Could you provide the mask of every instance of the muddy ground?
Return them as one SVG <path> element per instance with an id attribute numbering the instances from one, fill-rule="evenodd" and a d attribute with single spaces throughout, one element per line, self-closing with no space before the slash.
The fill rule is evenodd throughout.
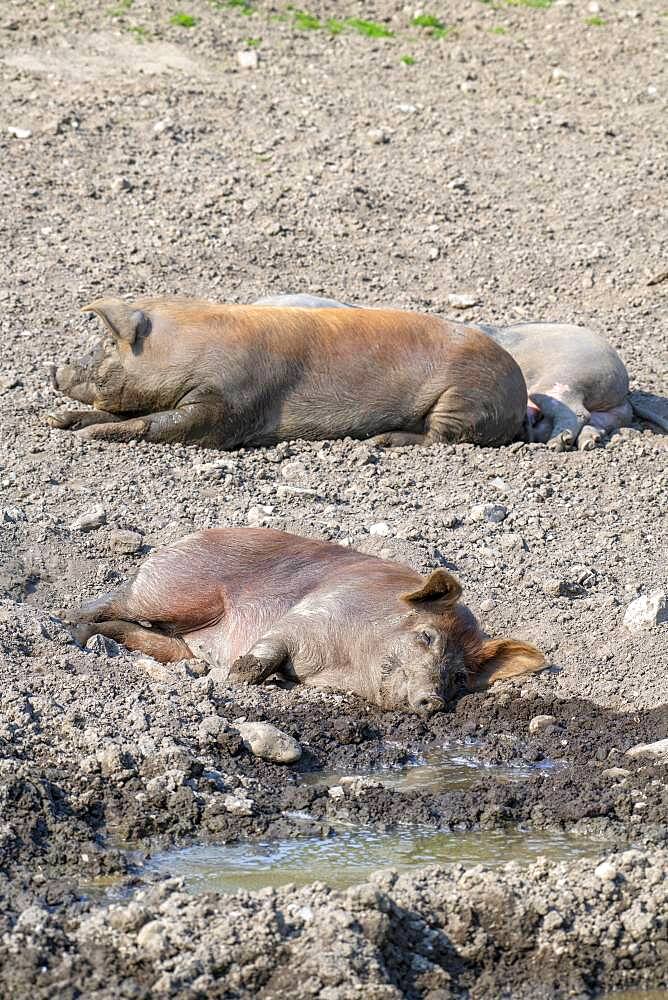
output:
<path id="1" fill-rule="evenodd" d="M 452 315 L 448 295 L 473 292 L 479 304 L 462 315 L 473 320 L 558 319 L 588 324 L 608 337 L 627 363 L 633 388 L 666 396 L 665 282 L 654 282 L 666 269 L 660 206 L 666 190 L 664 12 L 658 2 L 452 2 L 428 9 L 445 28 L 410 25 L 416 10 L 383 3 L 302 10 L 260 3 L 8 2 L 0 10 L 2 212 L 0 412 L 0 809 L 1 989 L 13 997 L 294 996 L 326 997 L 589 996 L 606 987 L 668 987 L 666 767 L 654 759 L 625 757 L 627 748 L 668 736 L 668 624 L 627 631 L 624 610 L 636 596 L 666 587 L 667 438 L 640 422 L 594 452 L 557 454 L 541 446 L 380 450 L 358 442 L 301 443 L 232 454 L 146 445 L 100 446 L 48 428 L 43 415 L 59 402 L 48 383 L 47 365 L 75 353 L 96 328 L 77 309 L 101 294 L 179 293 L 242 302 L 270 293 L 307 291 Z M 466 598 L 490 634 L 530 638 L 550 655 L 545 674 L 462 699 L 431 722 L 371 708 L 342 693 L 230 689 L 192 663 L 163 668 L 100 641 L 81 651 L 60 623 L 56 612 L 115 585 L 154 547 L 197 527 L 263 523 L 405 560 L 420 571 L 446 564 L 462 578 Z M 386 827 L 409 822 L 445 829 L 487 830 L 518 823 L 580 832 L 599 839 L 609 858 L 494 872 L 431 869 L 336 894 L 322 887 L 191 898 L 173 881 L 149 885 L 137 863 L 161 845 L 329 833 L 341 819 Z M 410 761 L 427 748 L 455 739 L 474 739 L 486 764 L 558 762 L 566 765 L 508 784 L 487 767 L 471 788 L 444 792 L 349 785 L 340 799 L 298 774 L 322 768 L 346 774 Z M 232 724 L 241 717 L 272 722 L 301 741 L 305 755 L 291 769 L 259 761 L 243 748 Z M 106 876 L 130 887 L 112 906 L 79 885 Z M 104 524 L 84 534 L 70 528 L 77 516 L 100 506 Z M 476 504 L 503 505 L 502 522 L 479 519 Z M 532 735 L 529 719 L 553 714 L 554 725 Z"/>

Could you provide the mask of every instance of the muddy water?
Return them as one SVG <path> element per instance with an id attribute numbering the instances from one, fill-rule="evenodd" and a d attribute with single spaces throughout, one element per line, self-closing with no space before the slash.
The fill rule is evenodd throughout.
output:
<path id="1" fill-rule="evenodd" d="M 249 842 L 220 846 L 203 846 L 171 851 L 155 856 L 147 865 L 148 870 L 184 878 L 189 890 L 231 892 L 240 889 L 255 890 L 269 886 L 276 887 L 288 884 L 305 885 L 315 881 L 323 882 L 333 888 L 343 888 L 366 880 L 375 871 L 390 867 L 402 872 L 433 864 L 457 864 L 497 867 L 509 861 L 527 864 L 541 855 L 555 861 L 596 855 L 602 850 L 602 844 L 560 833 L 513 830 L 481 833 L 442 833 L 427 829 L 412 828 L 386 833 L 360 826 L 340 829 L 335 836 L 328 838 L 309 837 L 282 841 Z"/>
<path id="2" fill-rule="evenodd" d="M 489 775 L 504 781 L 520 780 L 540 774 L 547 775 L 564 766 L 561 762 L 546 760 L 535 763 L 493 765 L 485 762 L 480 758 L 480 744 L 472 739 L 450 741 L 441 747 L 429 751 L 403 767 L 380 770 L 359 770 L 343 775 L 339 772 L 324 771 L 303 775 L 301 779 L 304 783 L 335 785 L 347 776 L 364 776 L 405 791 L 412 789 L 430 791 L 435 793 L 466 788 L 483 776 Z"/>

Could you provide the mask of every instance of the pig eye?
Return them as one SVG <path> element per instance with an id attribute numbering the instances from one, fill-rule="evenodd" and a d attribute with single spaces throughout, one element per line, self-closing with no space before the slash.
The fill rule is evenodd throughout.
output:
<path id="1" fill-rule="evenodd" d="M 435 636 L 431 631 L 422 630 L 417 633 L 417 638 L 420 643 L 425 646 L 428 647 L 432 646 L 435 640 Z"/>

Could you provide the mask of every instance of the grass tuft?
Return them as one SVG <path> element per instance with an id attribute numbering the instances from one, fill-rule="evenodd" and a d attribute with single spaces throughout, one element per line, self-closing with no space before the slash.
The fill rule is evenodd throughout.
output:
<path id="1" fill-rule="evenodd" d="M 367 37 L 377 38 L 394 36 L 394 32 L 382 24 L 357 18 L 348 18 L 345 22 L 346 26 Z"/>
<path id="2" fill-rule="evenodd" d="M 198 22 L 198 19 L 192 15 L 182 12 L 177 12 L 170 17 L 170 24 L 176 26 L 187 28 L 192 28 L 196 26 Z"/>
<path id="3" fill-rule="evenodd" d="M 410 66 L 415 65 L 416 59 L 411 55 L 407 54 L 402 56 L 400 61 L 405 65 Z"/>

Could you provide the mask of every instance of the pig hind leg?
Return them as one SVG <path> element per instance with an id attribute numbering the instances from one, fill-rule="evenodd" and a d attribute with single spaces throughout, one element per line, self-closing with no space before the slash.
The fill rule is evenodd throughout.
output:
<path id="1" fill-rule="evenodd" d="M 161 662 L 166 663 L 192 658 L 192 653 L 186 643 L 180 638 L 166 635 L 157 630 L 150 629 L 129 621 L 119 620 L 92 622 L 79 625 L 73 629 L 73 636 L 82 646 L 94 635 L 99 634 L 112 639 L 130 650 L 142 652 Z"/>
<path id="2" fill-rule="evenodd" d="M 590 422 L 590 414 L 584 405 L 582 398 L 570 392 L 569 388 L 557 385 L 550 388 L 534 387 L 529 391 L 530 399 L 539 407 L 542 417 L 534 427 L 534 440 L 545 441 L 553 448 L 560 451 L 572 446 L 576 443 L 582 430 Z"/>
<path id="3" fill-rule="evenodd" d="M 630 425 L 633 419 L 633 411 L 630 403 L 626 402 L 605 411 L 591 411 L 589 423 L 583 427 L 577 442 L 579 450 L 589 450 L 594 447 L 606 437 L 621 427 Z"/>
<path id="4" fill-rule="evenodd" d="M 207 420 L 207 409 L 201 404 L 192 403 L 174 410 L 163 411 L 113 423 L 94 424 L 80 430 L 80 436 L 90 440 L 98 440 L 112 442 L 127 442 L 133 440 L 143 440 L 153 443 L 182 443 L 192 441 L 201 441 L 206 428 L 213 421 Z"/>

